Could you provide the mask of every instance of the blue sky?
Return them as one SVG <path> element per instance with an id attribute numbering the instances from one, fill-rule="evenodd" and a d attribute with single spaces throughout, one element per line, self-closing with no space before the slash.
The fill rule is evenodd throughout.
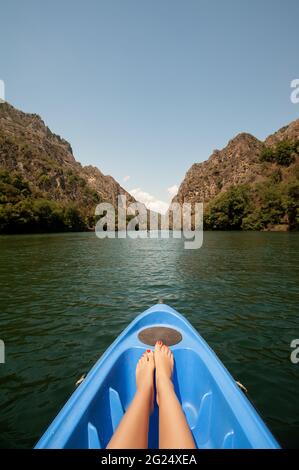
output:
<path id="1" fill-rule="evenodd" d="M 39 113 L 52 130 L 70 141 L 76 158 L 83 164 L 95 164 L 106 174 L 111 174 L 127 189 L 159 206 L 158 200 L 167 202 L 169 198 L 168 188 L 179 185 L 188 169 L 193 163 L 207 159 L 214 149 L 224 147 L 229 139 L 241 131 L 249 132 L 262 139 L 278 128 L 299 117 L 299 104 L 295 105 L 290 102 L 290 81 L 299 77 L 299 2 L 295 0 L 54 0 L 47 2 L 32 0 L 2 0 L 0 14 L 0 79 L 5 81 L 7 101 L 23 111 Z"/>

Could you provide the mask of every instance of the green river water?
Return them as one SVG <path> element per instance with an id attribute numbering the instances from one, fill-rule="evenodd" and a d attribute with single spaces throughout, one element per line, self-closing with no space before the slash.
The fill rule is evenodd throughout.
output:
<path id="1" fill-rule="evenodd" d="M 184 314 L 214 350 L 234 377 L 245 385 L 260 414 L 283 447 L 299 447 L 299 404 L 298 399 L 299 365 L 290 361 L 290 342 L 299 336 L 298 294 L 299 290 L 299 233 L 285 233 L 205 232 L 203 247 L 198 250 L 185 250 L 180 239 L 138 240 L 98 240 L 93 233 L 12 236 L 0 236 L 0 338 L 5 342 L 6 362 L 0 365 L 0 446 L 29 448 L 33 446 L 75 388 L 75 381 L 87 371 L 129 322 L 138 314 L 161 299 Z"/>

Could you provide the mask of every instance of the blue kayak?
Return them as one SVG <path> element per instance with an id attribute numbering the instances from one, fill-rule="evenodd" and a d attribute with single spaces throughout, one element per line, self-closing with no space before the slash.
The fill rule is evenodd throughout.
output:
<path id="1" fill-rule="evenodd" d="M 36 445 L 36 448 L 87 448 L 94 449 L 105 448 L 135 394 L 135 370 L 137 362 L 146 348 L 160 339 L 170 346 L 175 357 L 174 382 L 177 395 L 181 403 L 198 448 L 222 448 L 229 449 L 252 448 L 279 448 L 278 444 L 250 402 L 212 350 L 187 320 L 172 308 L 164 304 L 157 304 L 138 316 L 122 333 L 106 351 L 90 371 L 84 380 L 78 387 Z M 150 420 L 149 435 L 149 448 L 158 448 L 158 410 L 156 405 Z"/>

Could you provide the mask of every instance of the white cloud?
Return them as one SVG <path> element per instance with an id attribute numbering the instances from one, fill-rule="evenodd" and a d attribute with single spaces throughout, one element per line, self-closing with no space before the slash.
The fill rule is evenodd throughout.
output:
<path id="1" fill-rule="evenodd" d="M 141 190 L 141 188 L 136 188 L 129 191 L 132 196 L 138 201 L 144 204 L 150 210 L 164 214 L 165 214 L 169 206 L 169 204 L 156 198 L 152 195 L 151 194 Z"/>
<path id="2" fill-rule="evenodd" d="M 167 189 L 168 192 L 171 198 L 171 199 L 178 193 L 178 189 L 179 189 L 177 185 L 174 185 L 168 188 Z"/>
<path id="3" fill-rule="evenodd" d="M 124 176 L 123 181 L 126 182 L 131 178 L 129 175 L 125 175 L 127 176 Z"/>

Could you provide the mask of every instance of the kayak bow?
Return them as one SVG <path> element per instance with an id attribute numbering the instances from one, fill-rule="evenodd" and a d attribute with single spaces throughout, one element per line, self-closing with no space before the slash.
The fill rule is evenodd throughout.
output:
<path id="1" fill-rule="evenodd" d="M 254 408 L 226 369 L 208 345 L 185 318 L 172 308 L 164 304 L 157 304 L 138 316 L 122 333 L 106 351 L 93 367 L 84 380 L 78 387 L 36 445 L 36 448 L 105 448 L 135 394 L 135 367 L 146 346 L 153 345 L 160 339 L 171 347 L 175 360 L 175 366 L 173 379 L 176 392 L 181 403 L 198 448 L 279 448 L 278 444 Z M 156 405 L 150 420 L 149 435 L 149 448 L 158 448 L 158 410 Z"/>

